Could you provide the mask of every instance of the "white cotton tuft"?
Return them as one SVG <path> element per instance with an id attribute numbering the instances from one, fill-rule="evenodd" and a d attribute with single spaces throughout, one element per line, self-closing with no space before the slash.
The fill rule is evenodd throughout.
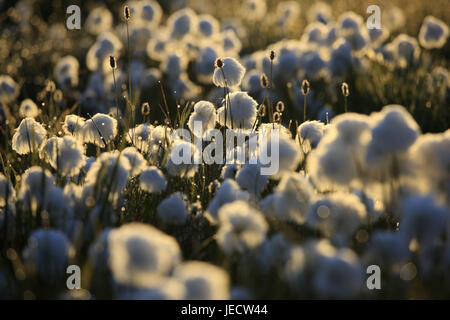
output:
<path id="1" fill-rule="evenodd" d="M 59 59 L 55 66 L 54 71 L 54 76 L 57 83 L 62 89 L 73 87 L 77 87 L 79 82 L 79 63 L 77 59 L 73 56 L 66 56 Z"/>
<path id="2" fill-rule="evenodd" d="M 105 62 L 111 55 L 117 58 L 118 57 L 123 46 L 120 40 L 116 35 L 109 31 L 105 31 L 100 34 L 95 42 L 88 51 L 86 57 L 86 65 L 89 70 L 94 71 L 100 70 L 104 67 Z"/>
<path id="3" fill-rule="evenodd" d="M 208 45 L 210 46 L 205 46 L 201 47 L 197 56 L 195 60 L 195 69 L 197 77 L 200 83 L 209 84 L 213 83 L 213 74 L 215 69 L 214 64 L 219 55 L 219 49 L 214 46 Z"/>
<path id="4" fill-rule="evenodd" d="M 111 185 L 111 189 L 109 191 L 112 196 L 116 196 L 121 193 L 127 184 L 131 169 L 131 165 L 128 159 L 117 151 L 113 152 L 105 152 L 100 155 L 90 167 L 85 179 L 86 184 L 95 184 L 98 179 Z"/>
<path id="5" fill-rule="evenodd" d="M 161 145 L 162 147 L 166 147 L 170 145 L 171 142 L 172 130 L 170 127 L 161 125 L 155 126 L 157 127 L 152 128 L 148 141 L 150 148 L 150 150 L 157 148 Z"/>
<path id="6" fill-rule="evenodd" d="M 219 229 L 217 233 L 217 241 L 219 245 L 226 254 L 232 254 L 233 252 L 244 253 L 257 247 L 264 241 L 268 229 L 268 225 L 263 216 L 259 211 L 252 207 L 245 201 L 234 201 L 234 202 L 227 204 L 220 208 L 218 213 L 219 223 Z"/>
<path id="7" fill-rule="evenodd" d="M 66 269 L 74 257 L 74 249 L 68 239 L 61 231 L 50 229 L 37 229 L 29 236 L 27 245 L 23 252 L 23 259 L 25 268 L 27 271 L 27 275 L 35 277 L 48 285 L 58 286 L 59 281 L 64 281 L 66 274 Z"/>
<path id="8" fill-rule="evenodd" d="M 254 196 L 259 196 L 264 189 L 268 182 L 268 175 L 261 175 L 261 166 L 258 164 L 251 164 L 247 163 L 239 170 L 236 177 L 236 181 L 242 189 L 247 191 L 251 194 L 256 195 Z"/>
<path id="9" fill-rule="evenodd" d="M 199 138 L 203 137 L 203 135 L 207 130 L 215 128 L 216 120 L 216 111 L 215 107 L 211 102 L 207 101 L 198 101 L 194 106 L 194 111 L 190 116 L 188 122 L 188 126 L 192 133 Z M 199 128 L 196 130 L 194 129 Z"/>
<path id="10" fill-rule="evenodd" d="M 188 61 L 182 52 L 175 52 L 166 55 L 161 64 L 160 69 L 163 73 L 167 75 L 168 79 L 171 81 L 175 81 L 180 78 L 181 75 L 187 71 L 187 67 Z"/>
<path id="11" fill-rule="evenodd" d="M 367 144 L 370 138 L 370 118 L 364 114 L 350 113 L 346 113 L 337 116 L 332 119 L 331 123 L 330 132 L 327 131 L 327 137 L 326 141 L 329 142 L 333 134 L 332 130 L 335 129 L 336 131 L 335 142 L 352 150 L 353 151 L 357 151 L 361 149 L 361 147 Z"/>
<path id="12" fill-rule="evenodd" d="M 198 26 L 197 17 L 196 13 L 190 8 L 185 8 L 175 12 L 168 18 L 167 23 L 168 27 L 170 31 L 170 37 L 173 39 L 181 39 L 188 34 L 196 32 Z"/>
<path id="13" fill-rule="evenodd" d="M 140 187 L 144 190 L 151 193 L 160 193 L 166 190 L 167 182 L 163 173 L 158 168 L 154 166 L 150 166 L 142 170 L 139 180 L 140 180 Z"/>
<path id="14" fill-rule="evenodd" d="M 3 103 L 8 104 L 16 100 L 20 93 L 19 86 L 9 75 L 0 75 L 0 102 Z"/>
<path id="15" fill-rule="evenodd" d="M 134 128 L 130 128 L 127 135 L 126 136 L 127 142 L 132 143 L 136 148 L 142 152 L 146 153 L 150 151 L 150 142 L 149 142 L 152 130 L 154 128 L 151 124 L 145 123 L 141 124 L 140 124 Z"/>
<path id="16" fill-rule="evenodd" d="M 278 139 L 273 142 L 274 136 L 270 136 L 263 144 L 260 148 L 260 157 L 268 157 L 272 162 L 268 165 L 274 166 L 277 161 L 278 163 L 278 171 L 270 176 L 274 179 L 280 179 L 283 175 L 296 170 L 303 158 L 299 145 L 294 140 L 289 137 L 285 135 L 279 135 Z M 278 158 L 276 155 L 277 150 L 273 149 L 273 147 L 278 149 Z M 262 165 L 266 167 L 266 164 Z"/>
<path id="17" fill-rule="evenodd" d="M 18 198 L 26 204 L 37 208 L 37 205 L 41 204 L 42 205 L 46 195 L 55 184 L 55 180 L 48 169 L 44 171 L 41 167 L 33 166 L 24 172 L 21 177 L 21 184 L 20 189 L 18 194 Z"/>
<path id="18" fill-rule="evenodd" d="M 307 216 L 309 204 L 315 200 L 314 189 L 306 177 L 299 173 L 290 173 L 283 176 L 280 182 L 273 193 L 267 196 L 261 203 L 261 205 L 263 212 L 282 221 L 288 221 L 303 224 Z"/>
<path id="19" fill-rule="evenodd" d="M 331 49 L 330 58 L 328 62 L 328 67 L 330 72 L 332 76 L 339 77 L 344 76 L 352 65 L 352 60 L 353 58 L 351 50 L 352 48 L 350 43 L 342 38 L 340 38 L 334 42 Z"/>
<path id="20" fill-rule="evenodd" d="M 367 160 L 369 163 L 376 162 L 385 156 L 401 154 L 407 151 L 411 145 L 415 142 L 420 132 L 420 128 L 411 115 L 407 112 L 405 108 L 399 105 L 387 105 L 380 112 L 370 116 L 373 120 L 372 133 L 372 138 L 367 148 Z"/>
<path id="21" fill-rule="evenodd" d="M 15 129 L 15 132 L 12 138 L 12 149 L 19 154 L 27 154 L 36 151 L 46 138 L 47 132 L 41 124 L 37 122 L 32 118 L 24 118 L 21 122 L 18 128 Z"/>
<path id="22" fill-rule="evenodd" d="M 197 100 L 201 92 L 201 87 L 197 85 L 189 79 L 188 73 L 182 73 L 179 78 L 170 83 L 171 89 L 173 92 L 173 98 L 180 101 L 185 102 L 192 100 Z"/>
<path id="23" fill-rule="evenodd" d="M 217 111 L 218 122 L 223 126 L 225 125 L 229 128 L 236 129 L 252 129 L 256 119 L 257 110 L 256 109 L 258 103 L 245 92 L 234 92 L 227 95 L 226 102 L 226 108 L 224 107 L 219 108 Z M 225 109 L 228 109 L 226 114 Z"/>
<path id="24" fill-rule="evenodd" d="M 235 181 L 230 179 L 226 179 L 220 186 L 215 195 L 213 199 L 210 203 L 207 212 L 207 216 L 213 223 L 217 222 L 219 209 L 225 204 L 230 203 L 237 200 L 241 200 L 248 201 L 250 196 L 246 191 L 242 191 L 239 186 Z"/>
<path id="25" fill-rule="evenodd" d="M 396 60 L 397 65 L 401 68 L 405 68 L 411 65 L 414 65 L 418 60 L 421 52 L 420 48 L 416 39 L 405 34 L 400 34 L 392 41 L 392 45 L 394 49 L 394 56 Z"/>
<path id="26" fill-rule="evenodd" d="M 415 144 L 411 148 L 411 157 L 417 162 L 419 166 L 418 170 L 421 176 L 425 176 L 430 184 L 437 190 L 439 190 L 450 199 L 450 135 L 445 133 L 441 133 L 439 134 L 427 134 L 419 136 Z"/>
<path id="27" fill-rule="evenodd" d="M 111 29 L 113 22 L 113 16 L 111 12 L 107 8 L 103 7 L 97 7 L 91 10 L 86 20 L 85 27 L 88 32 L 94 35 L 97 35 L 110 29 Z"/>
<path id="28" fill-rule="evenodd" d="M 328 257 L 324 257 L 320 262 L 315 272 L 314 278 L 312 279 L 313 289 L 319 298 L 338 299 L 348 299 L 356 297 L 361 291 L 365 283 L 364 272 L 363 268 L 356 254 L 350 249 L 340 249 L 334 256 Z"/>
<path id="29" fill-rule="evenodd" d="M 418 39 L 423 48 L 430 49 L 442 48 L 445 44 L 449 35 L 449 29 L 447 25 L 442 21 L 432 16 L 426 16 L 420 29 Z"/>
<path id="30" fill-rule="evenodd" d="M 142 155 L 136 148 L 132 147 L 128 147 L 122 150 L 122 156 L 126 157 L 129 161 L 131 167 L 131 171 L 130 173 L 131 177 L 137 176 L 146 166 L 146 161 Z"/>
<path id="31" fill-rule="evenodd" d="M 238 56 L 242 48 L 242 44 L 235 31 L 233 30 L 223 30 L 222 32 L 216 35 L 214 40 L 218 43 L 219 43 L 220 47 L 223 51 L 224 55 L 231 56 L 231 57 Z"/>
<path id="32" fill-rule="evenodd" d="M 274 234 L 269 238 L 268 236 L 266 239 L 261 245 L 258 250 L 258 254 L 257 259 L 258 263 L 258 267 L 262 272 L 266 274 L 272 270 L 281 267 L 285 265 L 287 261 L 289 256 L 289 252 L 292 246 L 291 242 L 287 240 L 283 233 L 279 232 Z"/>
<path id="33" fill-rule="evenodd" d="M 367 250 L 364 255 L 364 260 L 370 263 L 378 264 L 382 263 L 381 267 L 386 266 L 394 266 L 397 264 L 405 264 L 408 260 L 410 255 L 409 244 L 408 240 L 403 233 L 399 232 L 385 231 L 375 231 L 371 236 Z"/>
<path id="34" fill-rule="evenodd" d="M 85 123 L 85 119 L 76 115 L 67 115 L 65 118 L 64 124 L 62 125 L 63 129 L 66 134 L 70 134 L 78 138 L 78 134 L 81 129 L 84 125 Z"/>
<path id="35" fill-rule="evenodd" d="M 182 282 L 186 288 L 186 295 L 185 299 L 192 300 L 228 300 L 230 295 L 229 291 L 230 283 L 229 275 L 223 269 L 208 263 L 200 261 L 188 261 L 179 265 L 175 270 L 173 276 Z"/>
<path id="36" fill-rule="evenodd" d="M 338 187 L 347 188 L 350 183 L 357 182 L 358 174 L 357 168 L 365 163 L 365 150 L 371 136 L 370 131 L 370 118 L 365 115 L 353 113 L 345 113 L 334 118 L 330 124 L 325 127 L 326 131 L 316 149 L 312 151 L 308 158 L 307 165 L 308 170 L 314 182 L 319 189 L 330 189 Z"/>
<path id="37" fill-rule="evenodd" d="M 154 35 L 148 42 L 146 48 L 146 52 L 149 57 L 153 60 L 158 61 L 162 61 L 165 57 L 167 53 L 173 49 L 173 44 L 170 40 L 169 36 L 166 30 L 164 28 Z"/>
<path id="38" fill-rule="evenodd" d="M 47 159 L 52 167 L 57 170 L 63 176 L 69 176 L 71 177 L 77 175 L 85 164 L 85 157 L 84 153 L 85 151 L 82 145 L 78 140 L 71 136 L 66 136 L 64 137 L 53 137 L 47 140 L 42 146 L 40 152 L 40 157 L 43 159 Z"/>
<path id="39" fill-rule="evenodd" d="M 286 138 L 292 138 L 292 135 L 289 129 L 279 123 L 261 123 L 258 127 L 258 135 L 261 136 L 266 136 L 268 137 L 277 130 L 280 136 L 284 136 Z"/>
<path id="40" fill-rule="evenodd" d="M 322 122 L 314 120 L 315 121 L 307 121 L 301 124 L 297 129 L 297 133 L 296 140 L 301 146 L 304 153 L 308 153 L 312 149 L 316 148 L 320 141 L 324 133 L 325 124 Z"/>
<path id="41" fill-rule="evenodd" d="M 153 0 L 146 0 L 140 2 L 141 6 L 141 9 L 140 18 L 153 27 L 157 26 L 160 22 L 162 15 L 162 9 L 158 2 Z"/>
<path id="42" fill-rule="evenodd" d="M 194 176 L 198 169 L 198 165 L 195 160 L 199 160 L 201 156 L 201 151 L 197 149 L 195 145 L 189 142 L 182 140 L 177 140 L 172 144 L 169 157 L 166 163 L 166 168 L 170 176 L 186 177 L 190 178 Z"/>
<path id="43" fill-rule="evenodd" d="M 220 28 L 220 24 L 218 20 L 214 17 L 210 15 L 206 14 L 198 16 L 198 31 L 201 36 L 206 37 L 210 37 L 214 35 L 218 32 Z"/>
<path id="44" fill-rule="evenodd" d="M 367 213 L 364 205 L 356 195 L 344 193 L 336 192 L 320 199 L 310 205 L 306 222 L 309 226 L 319 229 L 326 237 L 337 238 L 342 237 L 347 238 L 351 237 L 359 228 L 367 222 Z"/>
<path id="45" fill-rule="evenodd" d="M 35 103 L 30 99 L 26 99 L 21 102 L 19 109 L 19 115 L 24 118 L 30 117 L 31 118 L 36 118 L 40 113 L 40 111 Z"/>
<path id="46" fill-rule="evenodd" d="M 105 141 L 108 145 L 117 135 L 118 131 L 118 125 L 117 120 L 110 116 L 105 114 L 98 113 L 91 119 L 87 120 L 81 128 L 79 132 L 82 139 L 84 143 L 92 143 L 102 148 L 105 148 Z"/>
<path id="47" fill-rule="evenodd" d="M 241 166 L 236 163 L 232 163 L 228 164 L 225 164 L 222 168 L 221 173 L 221 177 L 223 180 L 230 179 L 235 179 L 236 174 L 240 167 Z"/>
<path id="48" fill-rule="evenodd" d="M 363 19 L 362 17 L 352 11 L 348 11 L 340 15 L 338 23 L 339 33 L 342 37 L 346 39 L 351 46 L 353 51 L 358 51 L 364 48 L 369 42 L 369 35 Z"/>
<path id="49" fill-rule="evenodd" d="M 130 223 L 109 231 L 108 238 L 109 265 L 114 279 L 117 283 L 128 286 L 140 288 L 150 286 L 160 276 L 167 276 L 172 270 L 181 260 L 181 254 L 180 249 L 175 239 L 152 226 L 139 223 Z"/>
<path id="50" fill-rule="evenodd" d="M 317 187 L 321 190 L 325 190 L 340 186 L 344 188 L 348 187 L 349 184 L 357 178 L 356 164 L 353 160 L 350 153 L 346 149 L 342 148 L 336 143 L 327 144 L 327 147 L 319 147 L 310 154 L 307 161 L 307 169 Z"/>
<path id="51" fill-rule="evenodd" d="M 180 225 L 185 223 L 189 215 L 186 204 L 187 200 L 186 201 L 187 196 L 180 192 L 176 192 L 165 199 L 158 205 L 157 209 L 157 213 L 160 218 L 165 222 L 174 224 L 178 224 Z"/>
<path id="52" fill-rule="evenodd" d="M 446 227 L 450 220 L 448 208 L 440 205 L 430 196 L 411 196 L 402 201 L 401 206 L 401 211 L 402 215 L 399 226 L 400 232 L 410 241 L 414 239 L 422 246 L 432 245 L 440 242 L 440 240 L 446 231 Z"/>
<path id="53" fill-rule="evenodd" d="M 245 68 L 235 59 L 230 57 L 222 58 L 223 64 L 222 69 L 217 66 L 215 68 L 213 76 L 213 82 L 216 86 L 221 87 L 230 87 L 239 86 L 244 76 L 245 72 Z"/>

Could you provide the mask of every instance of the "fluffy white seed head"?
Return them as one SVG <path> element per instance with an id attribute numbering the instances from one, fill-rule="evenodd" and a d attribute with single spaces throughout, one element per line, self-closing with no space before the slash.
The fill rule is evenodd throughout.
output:
<path id="1" fill-rule="evenodd" d="M 19 109 L 19 115 L 24 118 L 30 117 L 31 118 L 36 118 L 40 113 L 40 111 L 35 103 L 30 99 L 26 99 L 21 102 Z"/>
<path id="2" fill-rule="evenodd" d="M 18 97 L 20 93 L 19 86 L 9 75 L 0 75 L 0 102 L 7 104 L 12 102 Z"/>
<path id="3" fill-rule="evenodd" d="M 193 300 L 220 300 L 229 298 L 230 282 L 228 274 L 222 269 L 209 263 L 198 261 L 188 261 L 179 265 L 174 272 L 174 277 L 182 282 L 186 288 L 186 299 Z"/>
<path id="4" fill-rule="evenodd" d="M 222 58 L 223 63 L 223 67 L 216 66 L 213 76 L 213 82 L 216 86 L 221 87 L 230 87 L 239 86 L 244 76 L 245 72 L 245 68 L 235 59 L 230 57 Z"/>
<path id="5" fill-rule="evenodd" d="M 71 114 L 66 116 L 63 125 L 63 129 L 66 134 L 70 134 L 78 138 L 78 134 L 81 129 L 84 125 L 85 123 L 85 119 L 76 115 Z"/>
<path id="6" fill-rule="evenodd" d="M 117 136 L 118 129 L 117 120 L 110 116 L 105 114 L 98 113 L 84 123 L 80 130 L 80 136 L 84 143 L 92 143 L 102 148 L 106 147 L 105 142 L 108 144 Z"/>
<path id="7" fill-rule="evenodd" d="M 165 222 L 173 224 L 180 224 L 180 225 L 185 223 L 189 215 L 186 205 L 186 195 L 180 192 L 176 192 L 165 199 L 158 205 L 157 209 L 157 213 L 160 218 Z"/>
<path id="8" fill-rule="evenodd" d="M 367 158 L 368 162 L 375 162 L 387 156 L 399 154 L 406 152 L 409 148 L 416 140 L 420 133 L 420 128 L 411 115 L 407 112 L 405 108 L 399 105 L 389 105 L 384 107 L 380 113 L 371 116 L 373 120 L 372 133 L 372 138 L 368 145 L 367 154 Z"/>
<path id="9" fill-rule="evenodd" d="M 309 207 L 307 221 L 306 219 L 307 224 L 318 229 L 328 237 L 351 237 L 360 227 L 366 223 L 367 215 L 366 209 L 364 205 L 356 195 L 343 193 L 335 193 L 318 200 Z"/>
<path id="10" fill-rule="evenodd" d="M 217 222 L 218 218 L 218 212 L 221 207 L 225 204 L 230 203 L 237 200 L 241 200 L 248 201 L 250 196 L 246 191 L 242 191 L 239 186 L 235 181 L 230 179 L 226 179 L 220 186 L 220 187 L 217 191 L 215 196 L 209 205 L 207 212 L 207 217 L 213 222 Z"/>
<path id="11" fill-rule="evenodd" d="M 420 29 L 418 38 L 420 43 L 424 48 L 429 49 L 442 48 L 445 44 L 449 35 L 449 29 L 447 25 L 442 21 L 432 16 L 426 16 Z"/>
<path id="12" fill-rule="evenodd" d="M 214 129 L 216 122 L 216 110 L 214 106 L 211 102 L 207 101 L 198 101 L 194 106 L 194 111 L 190 116 L 188 122 L 188 126 L 191 131 L 194 135 L 198 137 L 202 137 L 205 132 L 210 129 Z M 196 126 L 201 130 L 195 130 Z"/>
<path id="13" fill-rule="evenodd" d="M 162 172 L 156 166 L 151 166 L 146 168 L 141 172 L 139 180 L 140 180 L 140 187 L 144 190 L 151 193 L 159 193 L 165 191 L 167 184 L 166 178 Z"/>
<path id="14" fill-rule="evenodd" d="M 146 161 L 140 152 L 134 147 L 128 147 L 122 150 L 122 156 L 126 157 L 129 161 L 131 168 L 131 177 L 137 176 L 146 166 Z"/>
<path id="15" fill-rule="evenodd" d="M 43 159 L 47 159 L 52 167 L 58 170 L 62 176 L 73 176 L 77 175 L 85 164 L 85 157 L 84 153 L 85 151 L 82 145 L 78 140 L 71 136 L 65 136 L 61 138 L 57 137 L 53 137 L 47 140 L 42 146 L 40 152 L 40 157 Z"/>
<path id="16" fill-rule="evenodd" d="M 225 125 L 229 128 L 238 129 L 252 129 L 256 119 L 257 111 L 257 102 L 252 98 L 245 92 L 234 92 L 229 94 L 228 93 L 226 100 L 227 112 L 225 112 L 225 107 L 220 107 L 217 111 L 218 122 L 222 125 Z M 225 123 L 225 114 L 226 116 L 226 125 Z"/>
<path id="17" fill-rule="evenodd" d="M 15 129 L 15 132 L 12 138 L 12 149 L 19 154 L 27 154 L 36 151 L 46 138 L 47 132 L 41 124 L 37 122 L 32 118 L 24 118 L 21 122 L 18 128 Z"/>
<path id="18" fill-rule="evenodd" d="M 128 286 L 140 288 L 150 286 L 158 276 L 167 276 L 171 271 L 181 260 L 181 256 L 180 249 L 175 239 L 168 235 L 149 225 L 138 223 L 131 223 L 112 230 L 108 236 L 109 265 L 114 279 L 117 283 Z"/>
<path id="19" fill-rule="evenodd" d="M 253 208 L 246 201 L 234 201 L 234 202 L 227 204 L 220 208 L 218 214 L 220 226 L 217 235 L 217 240 L 219 245 L 225 253 L 230 254 L 234 252 L 242 253 L 255 248 L 263 242 L 268 228 L 268 225 L 263 216 L 259 211 Z"/>
<path id="20" fill-rule="evenodd" d="M 39 229 L 31 233 L 26 247 L 23 252 L 24 265 L 28 275 L 35 277 L 40 280 L 49 285 L 58 286 L 58 281 L 64 281 L 67 267 L 70 263 L 74 256 L 74 249 L 66 236 L 60 230 L 46 229 L 48 230 Z"/>

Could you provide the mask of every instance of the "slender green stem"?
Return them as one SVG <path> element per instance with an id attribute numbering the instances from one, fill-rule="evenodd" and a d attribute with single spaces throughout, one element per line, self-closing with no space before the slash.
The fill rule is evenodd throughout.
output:
<path id="1" fill-rule="evenodd" d="M 273 62 L 271 59 L 270 70 L 270 78 L 269 82 L 270 94 L 269 113 L 269 121 L 272 122 L 273 122 L 273 105 L 272 107 L 273 99 L 273 92 L 272 94 L 273 88 L 272 90 L 273 84 L 272 86 L 273 80 Z"/>
<path id="2" fill-rule="evenodd" d="M 304 101 L 303 116 L 303 122 L 307 121 L 306 120 L 306 115 L 307 99 L 307 95 L 304 95 Z"/>
<path id="3" fill-rule="evenodd" d="M 115 70 L 113 69 L 112 71 L 113 75 L 114 84 L 115 96 L 116 108 L 117 118 L 118 123 L 120 119 L 119 118 L 119 107 L 117 91 L 116 79 L 115 74 Z"/>
<path id="4" fill-rule="evenodd" d="M 129 97 L 128 102 L 129 100 L 130 114 L 130 126 L 132 130 L 132 137 L 134 140 L 134 119 L 133 106 L 132 91 L 131 70 L 131 54 L 130 47 L 129 30 L 129 26 L 128 19 L 126 23 L 127 35 L 127 41 L 128 61 L 128 85 Z"/>

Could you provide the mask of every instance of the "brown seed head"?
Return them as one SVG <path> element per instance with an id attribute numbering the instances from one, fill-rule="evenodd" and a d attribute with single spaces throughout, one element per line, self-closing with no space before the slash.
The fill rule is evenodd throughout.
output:
<path id="1" fill-rule="evenodd" d="M 273 115 L 273 121 L 276 122 L 280 122 L 281 118 L 281 114 L 278 112 L 274 112 Z"/>
<path id="2" fill-rule="evenodd" d="M 261 117 L 265 117 L 266 113 L 266 106 L 263 104 L 261 104 L 258 109 L 258 115 Z"/>
<path id="3" fill-rule="evenodd" d="M 270 56 L 270 60 L 272 60 L 272 62 L 275 58 L 275 52 L 272 50 L 271 49 Z"/>
<path id="4" fill-rule="evenodd" d="M 114 56 L 110 56 L 110 66 L 113 70 L 116 69 L 117 69 L 117 65 L 116 60 Z"/>
<path id="5" fill-rule="evenodd" d="M 224 66 L 224 62 L 221 58 L 217 58 L 215 61 L 215 67 L 218 68 L 223 68 Z"/>
<path id="6" fill-rule="evenodd" d="M 150 114 L 150 106 L 148 102 L 146 102 L 142 104 L 141 111 L 142 115 L 146 116 Z"/>
<path id="7" fill-rule="evenodd" d="M 124 8 L 124 16 L 127 21 L 129 20 L 131 16 L 129 7 L 127 6 L 129 5 L 125 5 Z"/>
<path id="8" fill-rule="evenodd" d="M 310 85 L 309 81 L 305 79 L 305 81 L 304 79 L 301 86 L 302 90 L 302 94 L 305 96 L 309 93 L 310 89 Z"/>
<path id="9" fill-rule="evenodd" d="M 63 101 L 62 100 L 63 98 L 63 94 L 61 90 L 59 89 L 58 89 L 54 92 L 53 97 L 56 103 Z"/>
<path id="10" fill-rule="evenodd" d="M 262 88 L 267 88 L 269 84 L 269 81 L 267 75 L 264 73 L 262 73 L 260 77 L 260 84 Z"/>
<path id="11" fill-rule="evenodd" d="M 52 93 L 56 90 L 56 86 L 54 82 L 51 80 L 47 80 L 46 83 L 46 89 L 44 89 L 48 92 Z"/>
<path id="12" fill-rule="evenodd" d="M 341 90 L 344 97 L 348 97 L 349 95 L 349 87 L 347 83 L 345 82 L 343 82 L 341 86 Z"/>
<path id="13" fill-rule="evenodd" d="M 281 101 L 279 101 L 276 106 L 276 111 L 280 113 L 284 112 L 285 108 L 285 106 L 283 102 Z"/>

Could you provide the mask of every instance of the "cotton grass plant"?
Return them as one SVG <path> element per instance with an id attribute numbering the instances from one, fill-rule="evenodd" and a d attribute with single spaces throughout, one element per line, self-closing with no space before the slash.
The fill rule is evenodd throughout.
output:
<path id="1" fill-rule="evenodd" d="M 65 45 L 58 48 L 60 30 L 54 22 L 46 22 L 29 6 L 37 26 L 20 16 L 22 50 L 7 35 L 16 33 L 16 22 L 9 20 L 1 34 L 0 85 L 0 252 L 0 282 L 4 277 L 13 289 L 0 292 L 0 298 L 68 298 L 65 286 L 66 267 L 71 263 L 82 267 L 82 298 L 117 299 L 226 299 L 238 297 L 265 298 L 448 298 L 448 279 L 450 225 L 449 206 L 449 115 L 448 28 L 443 12 L 413 18 L 417 30 L 406 24 L 403 11 L 399 8 L 384 12 L 382 33 L 368 31 L 357 9 L 345 6 L 336 11 L 335 4 L 316 3 L 312 6 L 295 2 L 246 1 L 241 4 L 219 4 L 250 13 L 230 20 L 226 9 L 213 13 L 197 12 L 190 6 L 169 12 L 153 0 L 144 0 L 91 8 L 80 32 L 64 40 Z M 366 267 L 374 263 L 383 269 L 383 291 L 366 290 Z M 251 156 L 276 153 L 277 148 L 279 171 L 264 176 L 265 162 L 250 163 Z M 280 135 L 275 146 L 268 141 L 249 151 L 250 138 L 272 137 L 276 131 Z M 217 137 L 228 131 L 245 138 L 231 141 Z M 229 141 L 232 147 L 221 154 L 217 150 Z M 189 164 L 176 161 L 186 152 Z M 218 147 L 204 159 L 203 151 Z M 219 163 L 206 161 L 220 154 Z"/>

